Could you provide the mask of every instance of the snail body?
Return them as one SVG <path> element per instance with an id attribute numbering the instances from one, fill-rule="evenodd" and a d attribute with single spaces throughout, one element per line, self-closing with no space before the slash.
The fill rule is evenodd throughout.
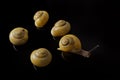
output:
<path id="1" fill-rule="evenodd" d="M 48 63 L 49 65 L 52 60 L 52 55 L 50 51 L 48 49 L 44 48 L 40 48 L 35 50 L 31 53 L 30 57 L 30 61 L 31 59 L 32 64 L 38 67 L 44 67 L 48 65 Z"/>
<path id="2" fill-rule="evenodd" d="M 66 34 L 70 31 L 71 27 L 70 23 L 68 21 L 62 20 L 58 20 L 54 25 L 52 29 L 51 30 L 51 35 L 54 37 L 64 36 Z"/>
<path id="3" fill-rule="evenodd" d="M 28 30 L 22 27 L 19 27 L 15 28 L 10 32 L 9 37 L 10 42 L 14 45 L 18 45 L 16 46 L 21 45 L 22 45 L 26 43 L 28 40 Z"/>
<path id="4" fill-rule="evenodd" d="M 56 48 L 59 50 L 65 52 L 75 53 L 79 52 L 82 48 L 81 47 L 81 43 L 80 39 L 76 36 L 72 34 L 68 34 L 64 36 L 60 39 L 59 44 L 59 48 Z"/>
<path id="5" fill-rule="evenodd" d="M 34 14 L 33 19 L 35 22 L 34 23 L 35 25 L 38 29 L 41 28 L 48 22 L 49 16 L 48 12 L 43 10 L 40 10 L 38 11 Z"/>

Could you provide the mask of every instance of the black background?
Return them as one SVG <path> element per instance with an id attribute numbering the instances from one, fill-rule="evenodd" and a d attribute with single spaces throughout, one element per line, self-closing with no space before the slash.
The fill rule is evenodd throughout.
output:
<path id="1" fill-rule="evenodd" d="M 6 78 L 8 77 L 12 79 L 27 79 L 29 78 L 34 80 L 39 79 L 72 79 L 70 78 L 77 79 L 97 79 L 112 78 L 115 73 L 118 69 L 110 66 L 118 63 L 113 61 L 117 61 L 117 59 L 113 60 L 111 59 L 112 55 L 107 52 L 107 46 L 105 42 L 104 44 L 104 33 L 105 23 L 104 25 L 105 19 L 105 5 L 103 0 L 84 0 L 80 1 L 76 0 L 42 0 L 26 1 L 22 1 L 16 0 L 18 1 L 5 2 L 5 1 L 0 3 L 1 5 L 0 10 L 1 8 L 0 17 L 0 28 L 1 32 L 0 36 L 1 52 L 1 67 L 2 74 L 5 74 Z M 99 43 L 100 47 L 93 51 L 91 57 L 87 59 L 81 56 L 79 56 L 73 55 L 73 56 L 68 62 L 64 60 L 61 56 L 61 52 L 56 50 L 58 46 L 58 43 L 60 38 L 56 38 L 56 40 L 54 40 L 50 33 L 50 31 L 56 21 L 62 19 L 69 21 L 71 24 L 71 30 L 72 31 L 68 32 L 74 34 L 80 38 L 82 44 L 82 48 L 86 50 L 89 50 Z M 34 49 L 42 47 L 46 48 L 50 50 L 53 56 L 53 60 L 52 60 L 51 64 L 46 67 L 42 68 L 38 68 L 38 70 L 36 71 L 30 61 L 29 56 L 30 58 L 30 54 Z M 15 51 L 12 46 L 12 45 L 9 41 L 9 32 L 14 28 L 20 26 L 26 28 L 29 32 L 29 38 L 28 42 L 24 45 L 19 47 L 17 47 L 18 51 Z M 34 24 L 33 17 L 34 13 L 39 10 L 44 10 L 48 11 L 50 17 L 48 22 L 47 23 L 42 29 L 38 30 L 36 28 Z"/>

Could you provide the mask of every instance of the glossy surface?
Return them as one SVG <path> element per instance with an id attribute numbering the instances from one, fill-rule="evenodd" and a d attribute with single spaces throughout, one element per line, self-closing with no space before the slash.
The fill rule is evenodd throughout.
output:
<path id="1" fill-rule="evenodd" d="M 28 40 L 29 35 L 28 34 L 28 30 L 22 27 L 16 27 L 10 31 L 9 35 L 9 39 L 12 44 L 16 46 L 24 45 Z"/>
<path id="2" fill-rule="evenodd" d="M 61 51 L 75 53 L 75 54 L 80 51 L 81 51 L 82 48 L 81 41 L 76 35 L 72 34 L 66 34 L 68 35 L 64 35 L 59 41 L 59 48 L 56 48 Z"/>
<path id="3" fill-rule="evenodd" d="M 65 35 L 70 32 L 71 28 L 71 26 L 69 22 L 64 20 L 58 20 L 54 25 L 51 30 L 51 35 L 54 37 L 60 37 Z"/>
<path id="4" fill-rule="evenodd" d="M 34 23 L 35 25 L 38 29 L 44 27 L 44 25 L 48 22 L 49 18 L 49 13 L 47 11 L 43 10 L 40 10 L 38 11 L 34 14 L 33 19 L 35 22 Z"/>
<path id="5" fill-rule="evenodd" d="M 52 60 L 52 55 L 50 51 L 45 48 L 41 48 L 37 49 L 33 51 L 32 52 L 30 56 L 31 63 L 36 66 L 39 67 L 45 67 L 49 65 L 47 64 L 50 64 Z"/>

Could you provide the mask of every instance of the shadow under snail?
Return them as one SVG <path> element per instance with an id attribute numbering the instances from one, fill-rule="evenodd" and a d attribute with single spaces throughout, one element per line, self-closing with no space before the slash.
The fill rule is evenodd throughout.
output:
<path id="1" fill-rule="evenodd" d="M 34 14 L 33 19 L 35 22 L 34 23 L 37 28 L 38 29 L 42 28 L 48 21 L 49 17 L 49 15 L 47 11 L 43 10 L 40 10 L 38 11 Z"/>
<path id="2" fill-rule="evenodd" d="M 17 27 L 13 29 L 9 34 L 9 39 L 12 44 L 18 46 L 25 44 L 28 40 L 28 30 L 22 27 Z"/>
<path id="3" fill-rule="evenodd" d="M 87 51 L 83 49 L 82 48 L 80 39 L 76 36 L 72 34 L 68 34 L 64 36 L 60 39 L 59 44 L 59 48 L 56 49 L 59 50 L 67 54 L 68 53 L 72 53 L 76 54 L 81 55 L 88 58 L 88 56 L 89 58 L 91 54 L 89 53 L 94 50 L 98 47 L 100 46 L 98 45 L 96 46 L 92 49 L 88 51 Z"/>
<path id="4" fill-rule="evenodd" d="M 54 37 L 58 37 L 63 36 L 68 33 L 71 29 L 71 26 L 69 22 L 64 20 L 58 20 L 54 25 L 51 30 L 51 35 Z"/>
<path id="5" fill-rule="evenodd" d="M 38 49 L 37 49 L 33 51 L 32 52 L 30 56 L 30 59 L 33 65 L 37 67 L 44 67 L 51 63 L 52 59 L 52 55 L 50 51 L 48 49 L 44 48 L 40 48 Z"/>

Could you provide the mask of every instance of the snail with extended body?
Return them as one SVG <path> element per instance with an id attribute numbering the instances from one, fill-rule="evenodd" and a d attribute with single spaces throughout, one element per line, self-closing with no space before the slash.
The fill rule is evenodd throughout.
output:
<path id="1" fill-rule="evenodd" d="M 28 30 L 22 27 L 17 27 L 15 28 L 10 32 L 9 37 L 10 42 L 14 45 L 13 46 L 15 45 L 16 46 L 24 45 L 28 40 Z M 15 47 L 14 46 L 14 48 L 15 48 Z"/>
<path id="2" fill-rule="evenodd" d="M 52 59 L 52 55 L 50 51 L 48 49 L 44 48 L 40 48 L 35 50 L 31 53 L 30 58 L 30 59 L 33 65 L 39 67 L 44 67 L 51 63 Z"/>
<path id="3" fill-rule="evenodd" d="M 51 35 L 54 37 L 58 37 L 66 35 L 71 29 L 71 26 L 69 22 L 64 20 L 58 20 L 54 25 L 52 29 L 51 30 Z"/>
<path id="4" fill-rule="evenodd" d="M 38 11 L 34 14 L 33 19 L 35 21 L 35 25 L 37 28 L 38 29 L 42 28 L 48 21 L 49 17 L 49 16 L 48 12 L 43 10 L 40 10 Z"/>
<path id="5" fill-rule="evenodd" d="M 60 39 L 59 44 L 59 48 L 57 48 L 57 49 L 66 53 L 72 53 L 84 56 L 85 57 L 90 57 L 90 52 L 97 48 L 98 47 L 100 46 L 98 45 L 89 51 L 83 50 L 82 48 L 80 39 L 76 36 L 72 34 L 68 34 L 64 36 Z"/>

